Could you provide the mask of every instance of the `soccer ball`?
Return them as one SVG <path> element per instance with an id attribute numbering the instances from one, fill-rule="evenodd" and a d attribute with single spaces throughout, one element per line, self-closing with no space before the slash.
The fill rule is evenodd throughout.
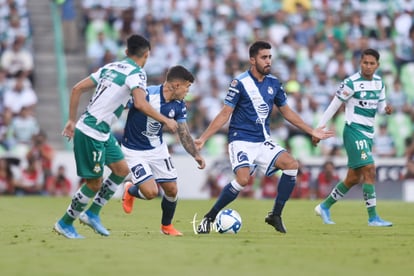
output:
<path id="1" fill-rule="evenodd" d="M 215 221 L 215 225 L 216 231 L 222 234 L 225 233 L 235 234 L 239 232 L 241 228 L 242 224 L 242 220 L 240 214 L 236 211 L 232 209 L 225 209 L 221 211 L 220 211 L 216 217 Z"/>

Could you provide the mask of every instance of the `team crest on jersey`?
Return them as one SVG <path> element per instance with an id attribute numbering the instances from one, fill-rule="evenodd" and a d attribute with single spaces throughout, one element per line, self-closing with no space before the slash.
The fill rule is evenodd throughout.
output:
<path id="1" fill-rule="evenodd" d="M 274 92 L 272 87 L 268 87 L 268 94 L 273 95 Z"/>
<path id="2" fill-rule="evenodd" d="M 246 152 L 241 151 L 237 153 L 237 158 L 239 163 L 244 161 L 248 161 L 248 157 Z"/>
<path id="3" fill-rule="evenodd" d="M 132 173 L 133 173 L 135 178 L 138 179 L 142 176 L 146 174 L 146 172 L 142 164 L 139 164 L 131 168 Z"/>
<path id="4" fill-rule="evenodd" d="M 100 164 L 98 163 L 96 163 L 94 168 L 93 171 L 98 174 L 99 173 L 100 173 L 102 169 L 101 168 Z"/>
<path id="5" fill-rule="evenodd" d="M 230 85 L 232 87 L 236 87 L 238 83 L 238 80 L 237 79 L 233 79 Z"/>
<path id="6" fill-rule="evenodd" d="M 375 87 L 376 89 L 380 89 L 381 87 L 381 83 L 379 81 L 375 81 Z"/>
<path id="7" fill-rule="evenodd" d="M 168 114 L 169 119 L 170 118 L 174 118 L 175 116 L 175 110 L 171 109 Z"/>
<path id="8" fill-rule="evenodd" d="M 367 154 L 363 151 L 361 153 L 361 158 L 362 160 L 366 160 L 368 158 Z"/>

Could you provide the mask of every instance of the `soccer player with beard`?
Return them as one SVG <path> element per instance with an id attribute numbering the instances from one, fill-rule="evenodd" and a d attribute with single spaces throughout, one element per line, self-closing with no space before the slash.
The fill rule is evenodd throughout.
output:
<path id="1" fill-rule="evenodd" d="M 281 217 L 282 211 L 294 187 L 298 170 L 298 161 L 284 148 L 271 140 L 269 127 L 273 106 L 276 105 L 284 118 L 292 124 L 312 136 L 323 139 L 333 136 L 333 131 L 324 131 L 322 126 L 314 130 L 304 122 L 302 118 L 288 106 L 286 94 L 279 80 L 274 76 L 270 74 L 272 61 L 271 46 L 267 41 L 256 41 L 249 48 L 250 69 L 244 72 L 232 80 L 222 109 L 201 136 L 195 140 L 196 145 L 201 149 L 207 140 L 220 129 L 230 119 L 228 134 L 228 147 L 230 160 L 236 177 L 224 187 L 213 207 L 205 215 L 195 231 L 199 234 L 206 234 L 210 232 L 212 223 L 219 211 L 236 199 L 241 190 L 248 184 L 250 175 L 258 168 L 269 176 L 281 169 L 282 173 L 278 186 L 278 194 L 275 200 L 272 211 L 266 216 L 265 221 L 281 233 L 287 233 Z"/>

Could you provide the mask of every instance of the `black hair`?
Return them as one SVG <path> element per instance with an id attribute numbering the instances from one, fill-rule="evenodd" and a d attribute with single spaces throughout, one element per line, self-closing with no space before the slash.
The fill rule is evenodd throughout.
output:
<path id="1" fill-rule="evenodd" d="M 265 41 L 256 41 L 250 46 L 249 51 L 249 57 L 255 57 L 258 53 L 260 50 L 265 49 L 272 49 L 271 44 Z"/>
<path id="2" fill-rule="evenodd" d="M 188 71 L 185 67 L 180 65 L 177 65 L 170 68 L 168 69 L 166 77 L 167 81 L 171 81 L 179 79 L 179 80 L 183 80 L 188 81 L 191 83 L 193 83 L 195 78 L 194 77 L 192 73 Z"/>
<path id="3" fill-rule="evenodd" d="M 367 55 L 371 55 L 371 56 L 375 57 L 375 58 L 378 62 L 380 58 L 380 55 L 378 51 L 374 49 L 370 48 L 366 49 L 362 52 L 361 59 L 365 56 Z"/>
<path id="4" fill-rule="evenodd" d="M 151 46 L 149 41 L 147 39 L 140 35 L 135 34 L 130 36 L 127 40 L 127 46 L 128 54 L 130 55 L 134 55 L 138 57 L 142 57 L 147 51 L 151 50 Z"/>

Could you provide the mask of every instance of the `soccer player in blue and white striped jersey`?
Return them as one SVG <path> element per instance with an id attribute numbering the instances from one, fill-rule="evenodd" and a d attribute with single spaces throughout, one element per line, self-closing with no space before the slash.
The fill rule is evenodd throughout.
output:
<path id="1" fill-rule="evenodd" d="M 126 213 L 132 213 L 134 199 L 150 200 L 159 195 L 158 185 L 162 188 L 163 192 L 161 203 L 162 214 L 161 221 L 161 232 L 166 235 L 179 236 L 184 235 L 174 227 L 172 222 L 178 200 L 177 173 L 172 161 L 167 145 L 163 139 L 163 123 L 152 118 L 132 106 L 129 111 L 122 141 L 122 149 L 131 172 L 131 181 L 126 181 L 123 197 L 123 208 Z M 205 162 L 196 147 L 190 133 L 186 122 L 187 116 L 187 111 L 184 99 L 195 77 L 183 66 L 178 65 L 170 68 L 167 73 L 165 83 L 147 87 L 147 94 L 146 98 L 152 107 L 166 117 L 177 121 L 178 125 L 177 133 L 181 143 L 186 151 L 194 158 L 200 170 L 205 168 Z"/>
<path id="2" fill-rule="evenodd" d="M 278 186 L 278 193 L 272 211 L 265 217 L 265 222 L 271 225 L 279 232 L 286 233 L 286 229 L 281 218 L 283 208 L 294 187 L 298 170 L 298 163 L 288 151 L 273 141 L 270 136 L 270 122 L 273 106 L 277 106 L 283 117 L 292 124 L 310 135 L 323 139 L 333 136 L 333 131 L 324 131 L 322 127 L 313 129 L 304 122 L 301 117 L 288 106 L 286 94 L 280 81 L 270 73 L 272 57 L 270 44 L 265 41 L 257 41 L 250 46 L 249 53 L 250 69 L 244 72 L 232 80 L 222 109 L 201 136 L 195 142 L 198 147 L 202 148 L 205 142 L 223 126 L 230 119 L 228 135 L 228 147 L 230 160 L 236 177 L 224 187 L 213 207 L 205 216 L 195 231 L 200 234 L 209 233 L 211 225 L 219 211 L 236 199 L 240 191 L 248 184 L 249 178 L 257 168 L 269 176 L 281 169 L 282 173 Z"/>

